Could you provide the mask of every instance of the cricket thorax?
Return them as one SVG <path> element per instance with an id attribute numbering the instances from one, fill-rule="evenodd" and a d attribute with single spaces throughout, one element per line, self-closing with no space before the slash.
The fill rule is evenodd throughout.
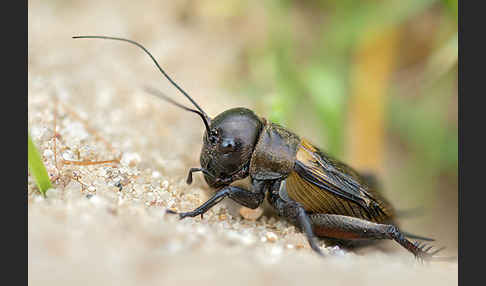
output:
<path id="1" fill-rule="evenodd" d="M 262 119 L 264 126 L 254 150 L 250 163 L 250 175 L 253 179 L 262 180 L 272 180 L 286 177 L 287 175 L 291 173 L 294 167 L 296 153 L 301 139 L 295 134 L 277 124 L 272 123 L 265 119 Z"/>

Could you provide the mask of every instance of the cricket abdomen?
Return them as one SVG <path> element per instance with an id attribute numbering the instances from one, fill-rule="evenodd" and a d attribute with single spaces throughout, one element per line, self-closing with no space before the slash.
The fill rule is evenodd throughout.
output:
<path id="1" fill-rule="evenodd" d="M 365 210 L 355 203 L 342 199 L 317 187 L 303 179 L 298 173 L 294 171 L 288 177 L 286 181 L 287 193 L 290 198 L 295 201 L 301 203 L 306 211 L 314 213 L 321 213 L 345 215 L 350 216 L 367 219 Z"/>

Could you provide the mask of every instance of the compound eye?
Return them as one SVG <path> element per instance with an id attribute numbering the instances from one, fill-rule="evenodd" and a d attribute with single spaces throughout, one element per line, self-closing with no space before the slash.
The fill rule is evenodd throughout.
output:
<path id="1" fill-rule="evenodd" d="M 221 143 L 220 148 L 223 153 L 227 153 L 234 152 L 236 149 L 237 148 L 235 140 L 231 138 L 224 138 Z"/>
<path id="2" fill-rule="evenodd" d="M 217 143 L 219 135 L 218 131 L 215 129 L 216 130 L 212 130 L 208 135 L 208 139 L 210 143 L 211 144 L 213 145 Z"/>

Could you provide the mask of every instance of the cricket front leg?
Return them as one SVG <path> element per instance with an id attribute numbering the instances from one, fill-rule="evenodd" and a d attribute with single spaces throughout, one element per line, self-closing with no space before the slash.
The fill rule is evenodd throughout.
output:
<path id="1" fill-rule="evenodd" d="M 406 236 L 395 226 L 387 224 L 380 224 L 357 218 L 346 216 L 330 214 L 312 214 L 310 216 L 315 234 L 321 237 L 327 237 L 332 238 L 353 240 L 356 239 L 390 239 L 394 240 L 413 254 L 416 258 L 423 259 L 432 258 L 432 256 L 442 250 L 442 248 L 432 251 L 432 247 L 425 244 L 413 243 L 404 237 Z"/>
<path id="2" fill-rule="evenodd" d="M 178 213 L 168 209 L 167 213 L 178 214 L 181 219 L 188 217 L 194 217 L 200 215 L 201 216 L 211 208 L 220 202 L 225 198 L 228 197 L 234 201 L 246 207 L 254 209 L 261 205 L 265 197 L 265 186 L 264 182 L 260 181 L 252 181 L 252 187 L 253 191 L 247 190 L 246 189 L 234 186 L 227 186 L 223 188 L 218 191 L 207 201 L 193 211 Z"/>

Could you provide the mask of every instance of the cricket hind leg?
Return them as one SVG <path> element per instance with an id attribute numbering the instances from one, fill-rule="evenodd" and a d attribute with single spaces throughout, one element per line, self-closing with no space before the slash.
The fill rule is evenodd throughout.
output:
<path id="1" fill-rule="evenodd" d="M 349 249 L 349 250 L 372 246 L 378 246 L 381 240 L 377 239 L 351 239 L 353 240 L 340 239 L 329 237 L 319 237 L 324 240 L 326 245 L 332 246 L 336 245 L 342 248 Z M 435 241 L 435 239 L 430 238 L 411 234 L 401 230 L 400 232 L 407 238 L 412 239 L 424 241 Z"/>
<path id="2" fill-rule="evenodd" d="M 345 240 L 367 240 L 390 239 L 395 241 L 410 252 L 417 258 L 422 260 L 431 258 L 443 248 L 433 250 L 433 247 L 423 243 L 409 241 L 401 231 L 396 226 L 389 224 L 380 224 L 357 218 L 346 216 L 330 214 L 311 214 L 309 217 L 312 222 L 314 233 L 319 236 Z"/>

